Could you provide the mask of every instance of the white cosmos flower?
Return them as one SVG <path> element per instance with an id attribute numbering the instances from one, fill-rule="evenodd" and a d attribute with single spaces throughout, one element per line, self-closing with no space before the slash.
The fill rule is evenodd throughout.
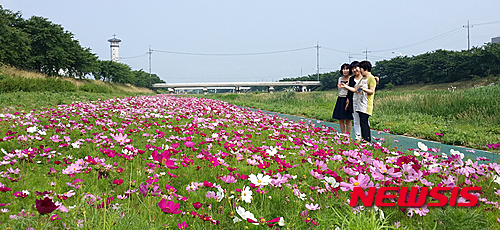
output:
<path id="1" fill-rule="evenodd" d="M 496 174 L 493 178 L 493 182 L 494 182 L 500 185 L 500 177 L 497 175 Z"/>
<path id="2" fill-rule="evenodd" d="M 267 152 L 270 156 L 274 156 L 276 154 L 278 150 L 277 151 L 277 147 L 275 147 L 271 146 L 270 148 L 266 150 L 266 154 Z"/>
<path id="3" fill-rule="evenodd" d="M 422 142 L 418 142 L 418 146 L 420 149 L 420 150 L 424 151 L 428 151 L 428 147 L 424 144 Z"/>
<path id="4" fill-rule="evenodd" d="M 255 184 L 257 186 L 263 185 L 264 186 L 268 185 L 271 181 L 271 177 L 268 175 L 264 175 L 260 173 L 256 176 L 253 174 L 249 175 L 249 179 L 251 183 Z"/>
<path id="5" fill-rule="evenodd" d="M 247 203 L 251 203 L 252 195 L 253 193 L 249 186 L 244 186 L 242 191 L 241 194 L 241 199 Z"/>
<path id="6" fill-rule="evenodd" d="M 256 221 L 254 222 L 258 222 L 256 218 L 255 218 L 253 213 L 250 212 L 245 210 L 243 207 L 240 206 L 236 208 L 236 211 L 242 218 L 244 220 L 250 219 Z M 253 223 L 254 225 L 258 225 L 258 223 Z"/>
<path id="7" fill-rule="evenodd" d="M 242 221 L 242 220 L 235 216 L 233 219 L 233 223 L 236 223 Z"/>
<path id="8" fill-rule="evenodd" d="M 218 192 L 217 190 L 216 196 L 219 198 L 217 199 L 219 203 L 224 197 L 224 190 L 222 188 L 218 187 Z"/>
<path id="9" fill-rule="evenodd" d="M 27 132 L 29 133 L 33 133 L 38 131 L 37 127 L 35 126 L 27 128 Z"/>
<path id="10" fill-rule="evenodd" d="M 278 223 L 279 226 L 284 226 L 285 225 L 284 220 L 283 216 L 282 218 L 281 216 L 280 219 Z"/>
<path id="11" fill-rule="evenodd" d="M 46 135 L 46 132 L 44 131 L 38 130 L 38 134 L 41 135 Z"/>
<path id="12" fill-rule="evenodd" d="M 339 183 L 338 183 L 334 177 L 330 177 L 326 176 L 324 179 L 324 183 L 325 182 L 330 184 L 332 188 L 335 188 L 339 186 L 341 184 Z"/>
<path id="13" fill-rule="evenodd" d="M 461 158 L 462 160 L 464 158 L 464 154 L 460 152 L 453 149 L 451 149 L 450 152 L 451 155 L 459 155 Z"/>

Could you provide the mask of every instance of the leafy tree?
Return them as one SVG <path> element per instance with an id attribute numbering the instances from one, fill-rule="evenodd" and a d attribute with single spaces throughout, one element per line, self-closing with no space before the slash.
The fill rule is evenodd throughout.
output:
<path id="1" fill-rule="evenodd" d="M 0 62 L 6 64 L 18 67 L 22 67 L 25 63 L 30 51 L 30 44 L 29 35 L 23 31 L 19 29 L 18 24 L 23 21 L 20 13 L 13 13 L 12 11 L 5 9 L 4 10 L 0 4 Z"/>
<path id="2" fill-rule="evenodd" d="M 29 58 L 27 58 L 27 63 L 23 68 L 39 71 L 51 76 L 56 76 L 65 75 L 69 77 L 76 77 L 83 78 L 88 74 L 95 71 L 97 67 L 97 56 L 89 51 L 91 49 L 81 47 L 78 41 L 74 39 L 73 34 L 64 30 L 62 26 L 51 22 L 46 18 L 34 16 L 27 20 L 21 21 L 18 26 L 23 32 L 29 35 L 30 41 L 30 49 Z"/>
<path id="3" fill-rule="evenodd" d="M 140 87 L 144 87 L 152 89 L 153 88 L 152 85 L 156 83 L 165 83 L 164 81 L 159 78 L 156 74 L 150 74 L 145 72 L 141 69 L 142 70 L 134 71 L 133 70 L 134 78 L 134 85 Z"/>
<path id="4" fill-rule="evenodd" d="M 125 64 L 121 63 L 114 62 L 109 60 L 99 61 L 99 69 L 94 74 L 95 79 L 105 81 L 125 84 L 126 83 L 133 84 L 134 75 L 131 70 L 131 67 Z"/>

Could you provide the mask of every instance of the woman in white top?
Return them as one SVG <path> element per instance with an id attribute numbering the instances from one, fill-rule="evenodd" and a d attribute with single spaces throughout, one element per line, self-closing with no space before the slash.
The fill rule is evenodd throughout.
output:
<path id="1" fill-rule="evenodd" d="M 347 97 L 347 103 L 346 107 L 348 111 L 352 113 L 353 119 L 353 125 L 355 137 L 356 140 L 361 140 L 361 131 L 359 115 L 356 111 L 357 107 L 357 103 L 359 99 L 359 95 L 360 94 L 349 91 Z M 359 63 L 358 61 L 355 61 L 350 64 L 351 72 L 355 75 L 351 77 L 350 76 L 348 85 L 354 88 L 360 81 L 363 77 L 358 67 Z"/>

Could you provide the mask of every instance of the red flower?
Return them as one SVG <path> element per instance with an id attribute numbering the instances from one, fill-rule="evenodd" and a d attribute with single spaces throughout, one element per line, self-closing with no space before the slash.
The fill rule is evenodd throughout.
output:
<path id="1" fill-rule="evenodd" d="M 112 180 L 114 181 L 111 183 L 115 184 L 120 185 L 124 182 L 123 181 L 122 179 L 116 179 L 118 180 Z"/>
<path id="2" fill-rule="evenodd" d="M 197 210 L 202 207 L 202 203 L 198 202 L 196 202 L 192 204 L 195 209 Z"/>
<path id="3" fill-rule="evenodd" d="M 58 208 L 60 206 L 56 206 L 52 200 L 49 198 L 47 197 L 43 200 L 38 200 L 38 198 L 35 202 L 37 211 L 41 214 L 47 214 L 52 212 Z"/>

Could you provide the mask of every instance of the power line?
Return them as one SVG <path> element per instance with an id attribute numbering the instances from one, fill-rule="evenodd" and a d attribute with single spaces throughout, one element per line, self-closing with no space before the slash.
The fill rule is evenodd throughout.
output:
<path id="1" fill-rule="evenodd" d="M 493 22 L 489 22 L 483 23 L 474 24 L 471 26 L 485 25 L 489 24 L 500 23 L 500 21 L 491 21 Z"/>
<path id="2" fill-rule="evenodd" d="M 343 53 L 350 54 L 350 52 L 348 51 L 344 51 L 330 48 L 322 46 L 322 48 L 325 48 L 323 49 L 334 51 Z"/>
<path id="3" fill-rule="evenodd" d="M 130 59 L 135 58 L 142 57 L 148 54 L 146 53 L 136 56 L 128 57 L 120 57 L 120 59 Z"/>
<path id="4" fill-rule="evenodd" d="M 393 48 L 389 49 L 372 51 L 373 52 L 384 52 L 388 51 L 395 50 L 412 46 L 417 45 L 434 40 L 438 39 L 442 37 L 450 35 L 459 31 L 463 28 L 461 27 L 459 27 L 457 28 L 444 33 L 428 39 L 418 42 L 403 46 Z"/>
<path id="5" fill-rule="evenodd" d="M 311 46 L 313 47 L 308 47 L 295 49 L 276 51 L 265 52 L 247 53 L 232 53 L 234 54 L 229 53 L 225 54 L 219 53 L 198 53 L 182 52 L 170 51 L 156 50 L 152 50 L 150 51 L 158 52 L 174 54 L 188 55 L 205 56 L 240 56 L 261 55 L 281 53 L 282 53 L 298 51 L 316 48 L 316 46 Z"/>

